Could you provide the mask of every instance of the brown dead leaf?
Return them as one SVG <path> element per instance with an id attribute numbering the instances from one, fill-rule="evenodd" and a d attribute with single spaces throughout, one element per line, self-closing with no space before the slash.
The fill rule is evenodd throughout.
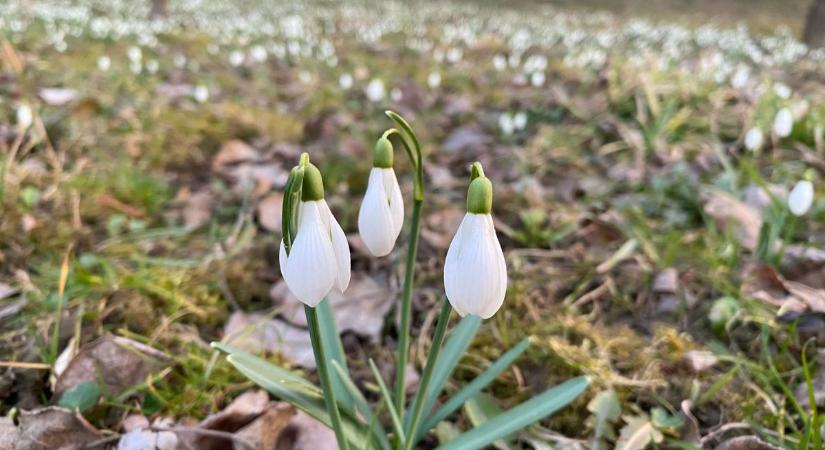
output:
<path id="1" fill-rule="evenodd" d="M 117 395 L 129 387 L 145 381 L 146 376 L 167 364 L 170 359 L 167 355 L 141 343 L 119 336 L 106 335 L 82 347 L 63 372 L 58 378 L 55 385 L 55 399 L 59 399 L 66 390 L 82 382 L 103 382 L 102 390 L 109 395 Z"/>
<path id="2" fill-rule="evenodd" d="M 812 311 L 817 312 L 825 312 L 825 290 L 812 288 L 801 283 L 787 280 L 770 266 L 760 263 L 755 263 L 746 267 L 742 289 L 743 293 L 750 297 L 781 308 L 781 312 L 793 311 L 798 312 Z"/>
<path id="3" fill-rule="evenodd" d="M 666 268 L 657 274 L 654 279 L 652 288 L 653 292 L 663 294 L 674 294 L 678 292 L 679 284 L 678 271 L 673 268 Z"/>
<path id="4" fill-rule="evenodd" d="M 310 369 L 316 367 L 314 356 L 308 331 L 278 319 L 272 319 L 260 314 L 248 314 L 241 312 L 234 312 L 225 326 L 224 334 L 226 343 L 252 353 L 266 352 L 279 354 L 297 365 Z"/>
<path id="5" fill-rule="evenodd" d="M 715 450 L 780 450 L 780 448 L 767 443 L 755 436 L 740 436 L 728 440 L 715 447 Z"/>
<path id="6" fill-rule="evenodd" d="M 214 196 L 210 190 L 203 190 L 189 195 L 184 204 L 182 210 L 182 215 L 184 227 L 188 230 L 194 230 L 208 223 L 211 218 L 214 205 Z"/>
<path id="7" fill-rule="evenodd" d="M 269 396 L 264 390 L 255 390 L 243 393 L 234 400 L 223 410 L 206 418 L 199 423 L 196 428 L 234 433 L 251 424 L 266 412 L 270 404 Z M 233 444 L 228 439 L 211 435 L 192 433 L 181 433 L 179 437 L 183 447 L 200 450 L 222 450 Z"/>
<path id="8" fill-rule="evenodd" d="M 461 208 L 455 207 L 446 207 L 426 215 L 423 226 L 420 233 L 423 239 L 430 245 L 438 249 L 443 250 L 447 249 L 464 216 L 464 212 Z"/>
<path id="9" fill-rule="evenodd" d="M 258 222 L 266 230 L 277 233 L 281 232 L 282 222 L 282 214 L 283 194 L 280 192 L 272 192 L 259 201 L 256 209 Z"/>
<path id="10" fill-rule="evenodd" d="M 225 172 L 230 166 L 234 166 L 243 163 L 253 162 L 258 160 L 260 156 L 257 150 L 240 140 L 231 140 L 224 143 L 221 147 L 219 151 L 212 160 L 212 169 L 217 172 Z"/>
<path id="11" fill-rule="evenodd" d="M 295 415 L 290 422 L 289 427 L 292 433 L 285 433 L 285 435 L 279 443 L 279 448 L 284 448 L 294 450 L 338 450 L 338 447 L 334 432 L 325 425 L 303 412 L 299 411 Z"/>
<path id="12" fill-rule="evenodd" d="M 470 124 L 464 125 L 452 130 L 443 143 L 442 146 L 445 151 L 454 154 L 469 152 L 473 154 L 477 154 L 483 149 L 489 146 L 493 141 L 492 137 L 477 124 Z"/>
<path id="13" fill-rule="evenodd" d="M 718 359 L 711 351 L 692 350 L 686 352 L 684 355 L 684 360 L 687 366 L 692 372 L 696 374 L 707 371 L 714 367 L 718 363 Z"/>
<path id="14" fill-rule="evenodd" d="M 289 427 L 291 422 L 295 415 L 295 411 L 293 407 L 287 403 L 283 402 L 270 402 L 266 410 L 256 419 L 251 423 L 240 430 L 235 434 L 240 438 L 252 444 L 255 448 L 265 450 L 275 450 L 284 447 L 279 445 L 282 439 L 283 432 Z M 247 450 L 236 442 L 234 444 L 235 450 Z"/>
<path id="15" fill-rule="evenodd" d="M 372 278 L 362 273 L 354 273 L 347 289 L 343 294 L 334 289 L 328 296 L 328 300 L 331 304 L 339 333 L 350 331 L 370 338 L 372 342 L 378 342 L 383 325 L 385 317 L 396 300 L 392 292 Z M 305 327 L 307 324 L 303 304 L 290 293 L 284 281 L 280 281 L 270 290 L 270 296 L 276 301 L 282 316 L 291 323 Z"/>
<path id="16" fill-rule="evenodd" d="M 759 211 L 739 200 L 730 194 L 717 189 L 709 189 L 702 193 L 705 213 L 712 217 L 720 227 L 730 229 L 745 249 L 753 251 L 756 247 L 762 222 L 762 218 Z"/>
<path id="17" fill-rule="evenodd" d="M 22 411 L 19 417 L 18 425 L 13 432 L 8 423 L 0 423 L 0 444 L 4 443 L 8 431 L 14 440 L 14 446 L 1 448 L 13 448 L 17 450 L 73 450 L 101 438 L 100 433 L 79 415 L 61 407 L 48 407 L 32 411 Z"/>

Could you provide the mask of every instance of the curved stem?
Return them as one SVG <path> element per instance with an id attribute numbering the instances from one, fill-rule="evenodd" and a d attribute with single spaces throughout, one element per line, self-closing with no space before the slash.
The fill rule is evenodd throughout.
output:
<path id="1" fill-rule="evenodd" d="M 342 450 L 348 450 L 349 447 L 343 432 L 342 421 L 336 400 L 335 393 L 333 387 L 331 374 L 327 362 L 319 325 L 316 308 L 305 305 L 305 312 L 314 354 L 318 366 L 318 370 L 321 381 L 324 399 L 327 410 L 330 416 L 332 427 L 335 433 L 339 448 Z"/>

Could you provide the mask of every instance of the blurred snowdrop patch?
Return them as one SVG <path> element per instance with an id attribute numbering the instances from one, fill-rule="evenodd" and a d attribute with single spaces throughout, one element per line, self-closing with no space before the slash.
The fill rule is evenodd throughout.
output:
<path id="1" fill-rule="evenodd" d="M 789 136 L 793 130 L 794 120 L 792 112 L 787 108 L 783 108 L 778 111 L 775 117 L 773 125 L 773 131 L 776 136 L 782 138 Z"/>
<path id="2" fill-rule="evenodd" d="M 18 106 L 16 110 L 16 122 L 18 129 L 23 130 L 28 129 L 31 125 L 33 121 L 33 113 L 31 107 L 27 104 L 23 103 Z"/>
<path id="3" fill-rule="evenodd" d="M 440 72 L 436 71 L 429 73 L 427 80 L 427 83 L 429 87 L 433 89 L 438 88 L 441 84 L 441 80 L 442 80 Z"/>
<path id="4" fill-rule="evenodd" d="M 194 99 L 200 103 L 205 103 L 209 98 L 210 94 L 208 88 L 204 85 L 197 85 L 194 89 L 192 94 Z"/>
<path id="5" fill-rule="evenodd" d="M 365 90 L 365 93 L 369 101 L 376 103 L 385 99 L 386 93 L 384 82 L 380 79 L 377 78 L 370 81 Z"/>
<path id="6" fill-rule="evenodd" d="M 792 92 L 790 87 L 783 83 L 776 83 L 773 87 L 774 92 L 779 98 L 784 99 L 790 99 Z"/>
<path id="7" fill-rule="evenodd" d="M 504 112 L 499 115 L 498 122 L 499 128 L 504 135 L 508 136 L 513 134 L 515 127 L 513 116 L 508 112 Z"/>
<path id="8" fill-rule="evenodd" d="M 111 61 L 110 57 L 104 55 L 99 57 L 97 61 L 97 65 L 98 69 L 102 72 L 106 72 L 110 69 L 111 65 Z"/>
<path id="9" fill-rule="evenodd" d="M 762 148 L 764 141 L 764 135 L 761 129 L 757 127 L 752 127 L 754 128 L 749 129 L 745 136 L 745 140 L 744 140 L 746 149 L 752 151 L 756 151 Z"/>
<path id="10" fill-rule="evenodd" d="M 339 85 L 341 89 L 345 90 L 349 90 L 353 85 L 353 80 L 354 82 L 352 75 L 348 73 L 344 73 L 339 76 Z"/>

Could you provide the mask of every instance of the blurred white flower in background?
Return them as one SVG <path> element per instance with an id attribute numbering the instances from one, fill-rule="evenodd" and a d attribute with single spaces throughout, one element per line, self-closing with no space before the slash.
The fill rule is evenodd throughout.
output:
<path id="1" fill-rule="evenodd" d="M 133 63 L 137 62 L 139 63 L 142 59 L 142 51 L 139 47 L 135 46 L 131 46 L 127 51 L 127 56 L 129 60 Z"/>
<path id="2" fill-rule="evenodd" d="M 794 120 L 792 113 L 788 108 L 783 108 L 778 111 L 775 117 L 773 125 L 773 131 L 776 136 L 782 138 L 789 136 L 791 133 L 793 128 Z"/>
<path id="3" fill-rule="evenodd" d="M 512 123 L 515 130 L 521 130 L 525 129 L 528 121 L 528 118 L 526 113 L 522 111 L 518 111 L 513 117 Z"/>
<path id="4" fill-rule="evenodd" d="M 159 63 L 157 60 L 153 59 L 151 60 L 150 60 L 146 63 L 146 67 L 147 71 L 151 74 L 155 74 L 159 69 Z"/>
<path id="5" fill-rule="evenodd" d="M 238 50 L 233 50 L 229 56 L 229 62 L 232 67 L 237 67 L 243 64 L 245 58 L 243 53 Z"/>
<path id="6" fill-rule="evenodd" d="M 498 123 L 499 127 L 503 134 L 508 136 L 513 134 L 515 127 L 512 115 L 508 112 L 504 112 L 499 115 Z"/>
<path id="7" fill-rule="evenodd" d="M 789 194 L 788 199 L 788 205 L 790 212 L 796 216 L 801 216 L 807 213 L 813 203 L 814 193 L 813 184 L 807 180 L 800 180 L 793 188 Z"/>
<path id="8" fill-rule="evenodd" d="M 737 68 L 734 74 L 731 79 L 731 85 L 736 89 L 741 89 L 745 87 L 750 77 L 750 72 L 748 68 L 740 65 Z"/>
<path id="9" fill-rule="evenodd" d="M 447 60 L 451 63 L 456 63 L 460 61 L 463 56 L 463 52 L 460 48 L 456 48 L 454 47 L 449 49 L 446 55 Z"/>
<path id="10" fill-rule="evenodd" d="M 98 58 L 97 62 L 97 66 L 100 71 L 105 72 L 109 70 L 111 66 L 111 60 L 108 56 L 104 55 Z"/>
<path id="11" fill-rule="evenodd" d="M 250 54 L 250 59 L 255 62 L 260 63 L 266 61 L 267 57 L 267 52 L 264 47 L 260 45 L 256 45 L 251 49 Z"/>
<path id="12" fill-rule="evenodd" d="M 427 79 L 427 83 L 430 88 L 434 89 L 439 87 L 441 83 L 442 78 L 440 72 L 436 71 L 430 73 Z"/>
<path id="13" fill-rule="evenodd" d="M 205 85 L 201 84 L 195 87 L 192 94 L 194 99 L 200 103 L 205 103 L 209 98 L 210 94 L 208 89 Z"/>
<path id="14" fill-rule="evenodd" d="M 173 59 L 173 63 L 175 67 L 180 69 L 185 67 L 187 62 L 187 59 L 185 55 L 181 54 L 176 54 Z"/>
<path id="15" fill-rule="evenodd" d="M 752 151 L 756 151 L 762 148 L 764 141 L 764 135 L 761 129 L 757 127 L 753 127 L 747 131 L 744 142 L 746 149 Z"/>
<path id="16" fill-rule="evenodd" d="M 351 74 L 347 73 L 344 73 L 339 76 L 339 86 L 344 90 L 349 90 L 353 85 L 353 78 Z"/>
<path id="17" fill-rule="evenodd" d="M 28 104 L 22 103 L 17 107 L 16 112 L 16 122 L 18 130 L 23 131 L 29 128 L 33 121 L 33 113 L 31 108 Z"/>
<path id="18" fill-rule="evenodd" d="M 372 102 L 379 102 L 383 100 L 386 96 L 386 92 L 384 82 L 380 79 L 375 78 L 370 81 L 365 90 L 365 93 L 368 99 Z"/>
<path id="19" fill-rule="evenodd" d="M 783 99 L 787 99 L 791 97 L 792 92 L 789 86 L 783 83 L 776 83 L 773 88 L 775 94 L 779 97 Z"/>
<path id="20" fill-rule="evenodd" d="M 546 76 L 545 76 L 544 72 L 535 72 L 531 75 L 530 80 L 531 84 L 535 87 L 539 87 L 543 86 L 546 80 Z"/>
<path id="21" fill-rule="evenodd" d="M 507 67 L 507 59 L 505 56 L 501 54 L 497 54 L 493 59 L 493 65 L 496 71 L 502 71 L 506 69 Z"/>
<path id="22" fill-rule="evenodd" d="M 403 94 L 401 90 L 398 88 L 393 88 L 390 92 L 390 96 L 391 100 L 395 102 L 399 102 L 403 98 Z"/>

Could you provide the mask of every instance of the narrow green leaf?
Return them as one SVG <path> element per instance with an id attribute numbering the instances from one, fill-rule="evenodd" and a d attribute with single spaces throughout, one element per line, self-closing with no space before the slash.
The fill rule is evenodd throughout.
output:
<path id="1" fill-rule="evenodd" d="M 329 362 L 335 361 L 343 368 L 345 373 L 348 368 L 346 359 L 329 300 L 325 298 L 316 308 L 322 344 Z M 337 403 L 346 411 L 354 411 L 354 400 L 348 390 L 344 385 L 337 372 L 333 371 L 331 374 L 333 388 Z"/>
<path id="2" fill-rule="evenodd" d="M 100 397 L 101 393 L 99 385 L 95 382 L 91 381 L 87 381 L 78 384 L 65 391 L 61 397 L 57 405 L 74 410 L 76 409 L 83 412 L 95 406 Z"/>
<path id="3" fill-rule="evenodd" d="M 471 342 L 481 323 L 481 318 L 474 315 L 468 315 L 461 319 L 448 338 L 441 351 L 435 365 L 424 399 L 424 404 L 422 410 L 427 415 L 432 409 L 438 396 L 442 391 L 447 380 L 455 368 Z M 430 428 L 423 427 L 425 430 Z"/>
<path id="4" fill-rule="evenodd" d="M 437 448 L 437 450 L 459 450 L 480 449 L 512 433 L 520 430 L 554 413 L 574 400 L 585 391 L 589 383 L 587 377 L 578 377 L 567 381 L 489 420 L 482 425 L 462 434 L 457 438 Z"/>
<path id="5" fill-rule="evenodd" d="M 402 424 L 398 412 L 395 408 L 392 397 L 373 360 L 369 360 L 370 367 L 382 393 L 384 403 L 387 407 L 391 417 L 394 431 L 398 437 L 398 441 L 400 442 L 400 448 L 403 448 L 406 441 Z"/>
<path id="6" fill-rule="evenodd" d="M 337 361 L 332 361 L 331 364 L 334 370 L 342 382 L 344 387 L 348 390 L 353 399 L 355 407 L 362 417 L 370 423 L 368 427 L 380 442 L 383 449 L 390 449 L 390 444 L 386 437 L 386 433 L 377 420 L 377 418 L 370 408 L 368 402 L 350 377 Z"/>
<path id="7" fill-rule="evenodd" d="M 474 427 L 478 427 L 502 413 L 501 409 L 495 402 L 493 398 L 486 394 L 482 393 L 478 393 L 470 399 L 464 404 L 464 410 L 465 414 Z M 509 444 L 503 440 L 497 440 L 492 445 L 501 450 L 510 450 L 511 448 Z M 510 440 L 514 437 L 510 435 L 504 438 Z"/>
<path id="8" fill-rule="evenodd" d="M 280 367 L 250 353 L 219 342 L 213 342 L 211 346 L 232 356 L 234 360 L 239 361 L 259 372 L 264 376 L 271 380 L 276 381 L 285 387 L 316 398 L 322 398 L 322 392 L 320 388 L 294 372 Z"/>
<path id="9" fill-rule="evenodd" d="M 470 398 L 479 392 L 493 381 L 511 365 L 529 346 L 529 339 L 525 338 L 515 346 L 506 352 L 492 364 L 482 373 L 472 381 L 457 392 L 440 408 L 425 421 L 418 434 L 417 439 L 420 439 L 429 430 L 434 428 L 439 422 L 443 420 L 459 408 Z"/>

